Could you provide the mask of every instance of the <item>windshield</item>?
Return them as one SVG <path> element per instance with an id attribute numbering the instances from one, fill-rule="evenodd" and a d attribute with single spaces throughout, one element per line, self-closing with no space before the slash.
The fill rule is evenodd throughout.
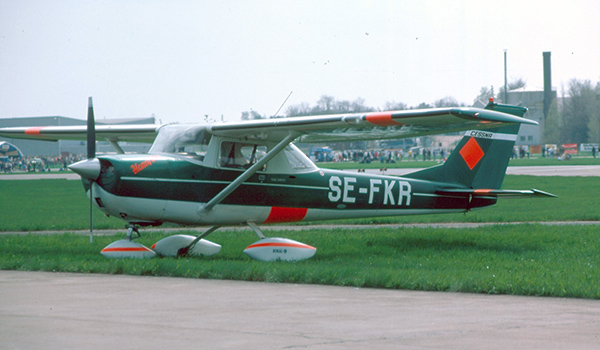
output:
<path id="1" fill-rule="evenodd" d="M 150 153 L 175 153 L 196 158 L 203 159 L 205 155 L 212 135 L 206 131 L 206 126 L 198 125 L 167 125 L 161 128 L 149 152 Z"/>

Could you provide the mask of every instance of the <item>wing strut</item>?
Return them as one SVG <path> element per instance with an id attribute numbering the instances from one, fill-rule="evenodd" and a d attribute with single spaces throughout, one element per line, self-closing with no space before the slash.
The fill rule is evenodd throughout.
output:
<path id="1" fill-rule="evenodd" d="M 118 154 L 125 154 L 124 150 L 122 149 L 116 140 L 112 139 L 106 139 L 106 140 L 115 150 Z"/>
<path id="2" fill-rule="evenodd" d="M 208 211 L 221 202 L 241 185 L 245 181 L 249 178 L 265 165 L 270 160 L 279 153 L 293 141 L 299 134 L 290 132 L 286 138 L 279 143 L 263 157 L 249 168 L 245 171 L 226 187 L 208 202 L 199 209 L 203 211 Z"/>

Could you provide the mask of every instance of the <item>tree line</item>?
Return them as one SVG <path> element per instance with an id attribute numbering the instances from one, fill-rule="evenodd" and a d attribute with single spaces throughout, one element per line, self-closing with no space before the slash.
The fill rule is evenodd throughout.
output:
<path id="1" fill-rule="evenodd" d="M 567 88 L 563 90 L 562 103 L 557 103 L 560 101 L 554 100 L 549 110 L 546 120 L 544 132 L 544 139 L 546 143 L 600 143 L 600 82 L 593 85 L 590 80 L 580 80 L 572 79 L 568 84 Z"/>
<path id="2" fill-rule="evenodd" d="M 332 96 L 328 95 L 322 95 L 313 107 L 305 102 L 287 107 L 285 114 L 281 115 L 267 117 L 254 110 L 241 112 L 241 120 L 261 119 L 274 118 L 321 115 L 371 112 L 391 110 L 400 110 L 451 107 L 462 107 L 466 105 L 458 102 L 454 97 L 448 96 L 435 101 L 431 104 L 425 103 L 424 102 L 416 106 L 410 107 L 404 103 L 391 101 L 385 103 L 383 109 L 378 108 L 366 105 L 364 98 L 358 98 L 352 101 L 346 100 L 339 100 Z"/>

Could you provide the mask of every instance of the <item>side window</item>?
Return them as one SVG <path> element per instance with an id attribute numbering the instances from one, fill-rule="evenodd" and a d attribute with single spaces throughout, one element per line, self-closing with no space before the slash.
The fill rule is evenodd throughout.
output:
<path id="1" fill-rule="evenodd" d="M 243 169 L 247 169 L 263 157 L 267 152 L 267 147 L 263 145 L 251 144 L 234 142 L 224 141 L 221 144 L 219 163 L 220 167 Z M 266 164 L 261 170 L 266 170 Z"/>
<path id="2" fill-rule="evenodd" d="M 290 166 L 293 170 L 298 171 L 313 170 L 315 167 L 313 163 L 306 157 L 307 156 L 294 145 L 289 145 L 284 149 L 284 153 Z"/>

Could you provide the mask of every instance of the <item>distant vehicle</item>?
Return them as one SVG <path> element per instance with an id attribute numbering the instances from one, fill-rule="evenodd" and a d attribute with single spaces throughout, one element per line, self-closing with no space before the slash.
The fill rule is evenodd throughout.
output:
<path id="1" fill-rule="evenodd" d="M 333 152 L 330 148 L 326 147 L 312 147 L 309 152 L 309 156 L 311 160 L 318 162 L 329 162 L 334 160 Z"/>

